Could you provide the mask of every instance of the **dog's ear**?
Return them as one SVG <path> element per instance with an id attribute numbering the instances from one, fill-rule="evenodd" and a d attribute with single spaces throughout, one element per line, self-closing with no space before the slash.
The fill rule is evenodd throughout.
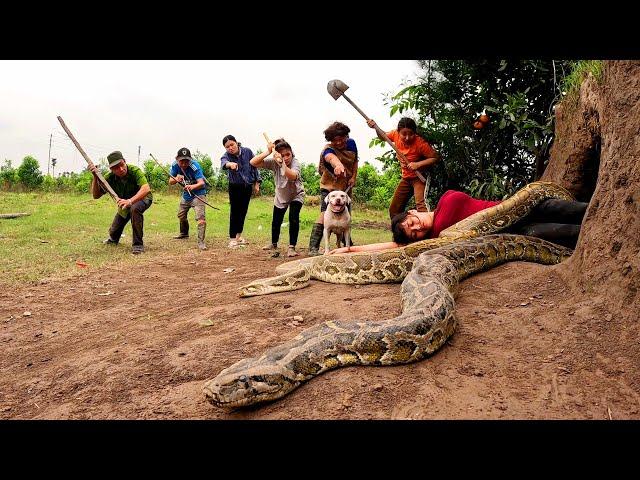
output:
<path id="1" fill-rule="evenodd" d="M 328 194 L 327 195 L 324 200 L 324 202 L 328 204 L 330 199 L 329 196 L 330 198 L 330 193 Z"/>
<path id="2" fill-rule="evenodd" d="M 347 204 L 350 205 L 351 205 L 352 201 L 349 195 L 347 194 L 345 194 L 347 199 Z"/>

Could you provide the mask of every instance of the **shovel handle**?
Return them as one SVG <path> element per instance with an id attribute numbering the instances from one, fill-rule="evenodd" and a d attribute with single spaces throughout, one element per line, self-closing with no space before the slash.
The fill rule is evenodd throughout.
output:
<path id="1" fill-rule="evenodd" d="M 281 171 L 281 172 L 284 177 L 286 169 L 285 168 L 284 161 L 281 165 L 280 163 Z M 267 132 L 263 132 L 263 135 L 267 143 L 272 143 L 269 139 L 266 133 Z"/>
<path id="2" fill-rule="evenodd" d="M 396 153 L 402 155 L 401 152 L 399 152 L 394 143 L 382 129 L 376 124 L 375 129 L 378 135 L 386 141 L 392 148 Z M 368 121 L 370 120 L 368 116 L 354 103 L 343 93 L 342 96 Z M 416 170 L 415 172 L 418 178 L 424 183 L 426 183 L 426 179 L 420 172 Z"/>

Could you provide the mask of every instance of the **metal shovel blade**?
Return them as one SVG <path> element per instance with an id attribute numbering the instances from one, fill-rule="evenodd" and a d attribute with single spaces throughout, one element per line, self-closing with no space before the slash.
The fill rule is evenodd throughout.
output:
<path id="1" fill-rule="evenodd" d="M 346 90 L 350 87 L 339 79 L 335 79 L 328 82 L 327 86 L 327 90 L 330 95 L 336 100 L 342 96 Z"/>

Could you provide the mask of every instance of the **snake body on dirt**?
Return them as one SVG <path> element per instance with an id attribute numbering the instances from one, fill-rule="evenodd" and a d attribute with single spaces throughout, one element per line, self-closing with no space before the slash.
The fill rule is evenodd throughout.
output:
<path id="1" fill-rule="evenodd" d="M 540 239 L 516 235 L 502 234 L 484 236 L 455 243 L 422 253 L 417 259 L 402 285 L 402 314 L 392 319 L 371 321 L 328 321 L 305 330 L 294 338 L 278 346 L 269 349 L 260 356 L 244 359 L 225 369 L 216 377 L 205 384 L 203 393 L 213 405 L 225 407 L 241 407 L 281 398 L 308 380 L 334 368 L 353 365 L 395 365 L 421 360 L 439 349 L 453 333 L 457 324 L 454 309 L 454 289 L 461 280 L 473 274 L 512 260 L 528 261 L 546 264 L 555 264 L 571 256 L 572 250 Z"/>
<path id="2" fill-rule="evenodd" d="M 252 296 L 304 288 L 312 278 L 328 282 L 357 284 L 402 282 L 402 314 L 392 319 L 377 321 L 329 321 L 307 329 L 291 340 L 268 350 L 260 356 L 244 359 L 225 369 L 204 385 L 204 394 L 213 405 L 227 407 L 241 407 L 278 399 L 312 378 L 334 368 L 352 365 L 393 365 L 421 360 L 441 347 L 455 330 L 454 298 L 455 288 L 461 280 L 473 274 L 513 260 L 552 264 L 558 263 L 571 255 L 572 250 L 537 238 L 506 234 L 494 235 L 527 215 L 536 204 L 547 198 L 573 199 L 567 191 L 552 183 L 536 182 L 527 186 L 500 204 L 472 215 L 442 232 L 438 238 L 425 240 L 400 248 L 379 252 L 314 257 L 283 264 L 280 276 L 254 282 L 241 289 L 241 296 Z"/>
<path id="3" fill-rule="evenodd" d="M 507 228 L 526 216 L 541 201 L 548 198 L 555 198 L 573 200 L 571 194 L 563 188 L 550 182 L 534 182 L 524 187 L 511 197 L 499 204 L 476 213 L 442 231 L 438 238 L 422 240 L 402 247 L 376 252 L 350 253 L 312 257 L 284 263 L 276 269 L 278 276 L 257 280 L 240 288 L 239 296 L 246 297 L 289 291 L 307 287 L 311 279 L 332 283 L 352 284 L 395 283 L 401 282 L 411 269 L 415 258 L 422 252 L 448 245 L 458 241 L 498 232 Z"/>

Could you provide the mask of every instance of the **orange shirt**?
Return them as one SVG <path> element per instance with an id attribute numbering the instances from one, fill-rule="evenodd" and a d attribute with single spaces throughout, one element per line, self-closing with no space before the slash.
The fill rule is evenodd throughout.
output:
<path id="1" fill-rule="evenodd" d="M 436 152 L 430 144 L 417 134 L 414 141 L 410 146 L 403 143 L 397 130 L 394 130 L 387 133 L 388 137 L 393 141 L 397 149 L 406 157 L 409 162 L 414 162 L 437 156 Z M 402 178 L 408 179 L 416 177 L 415 171 L 401 166 L 402 172 Z"/>

